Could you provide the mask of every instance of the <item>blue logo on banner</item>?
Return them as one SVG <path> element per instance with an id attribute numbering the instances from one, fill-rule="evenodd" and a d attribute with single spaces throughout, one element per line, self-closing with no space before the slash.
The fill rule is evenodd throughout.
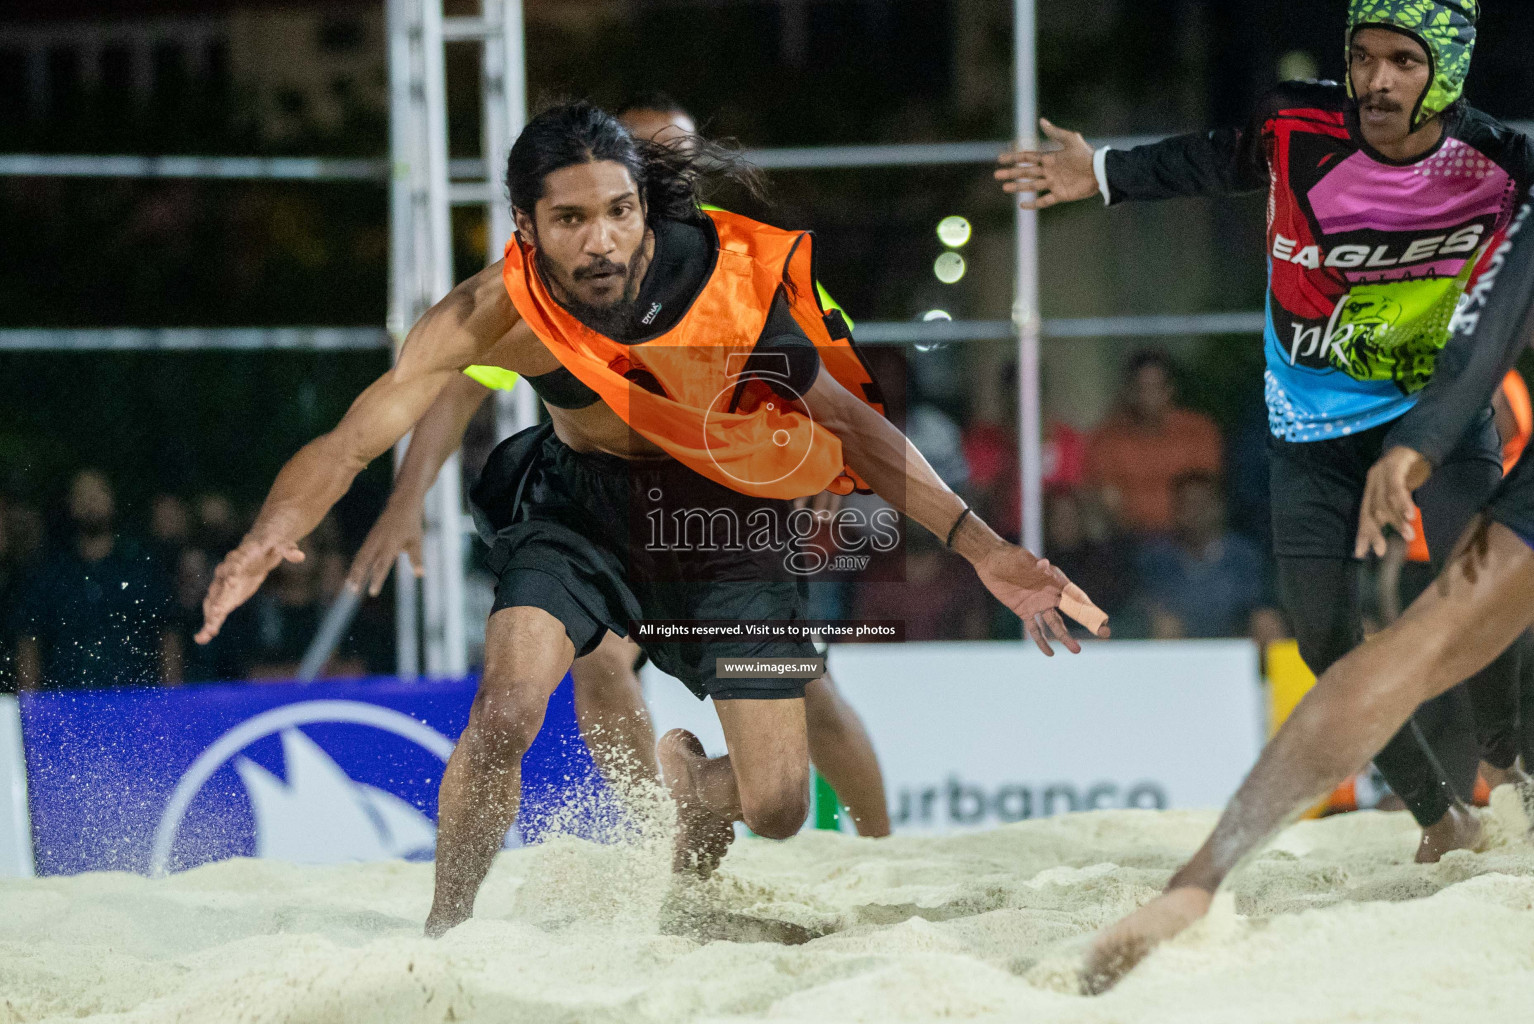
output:
<path id="1" fill-rule="evenodd" d="M 467 722 L 477 680 L 410 682 L 376 679 L 308 684 L 267 684 L 25 694 L 21 704 L 37 869 L 41 875 L 105 869 L 160 873 L 231 856 L 264 856 L 305 863 L 430 857 L 434 851 L 437 788 L 457 737 Z M 534 840 L 570 790 L 600 797 L 603 788 L 576 727 L 568 679 L 553 698 L 539 739 L 524 759 L 520 835 Z"/>

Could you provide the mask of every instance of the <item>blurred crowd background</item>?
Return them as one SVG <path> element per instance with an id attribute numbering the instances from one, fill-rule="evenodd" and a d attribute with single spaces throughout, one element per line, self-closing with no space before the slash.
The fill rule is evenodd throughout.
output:
<path id="1" fill-rule="evenodd" d="M 190 642 L 212 566 L 239 539 L 283 459 L 330 425 L 388 362 L 387 351 L 47 352 L 0 351 L 0 686 L 73 686 L 290 676 L 390 486 L 387 459 L 372 467 L 312 539 L 304 564 L 283 567 L 208 649 Z M 1118 637 L 1281 637 L 1265 547 L 1268 503 L 1259 336 L 1057 338 L 1044 342 L 1046 553 L 1112 613 Z M 754 147 L 1005 139 L 1011 130 L 1011 5 L 999 0 L 526 0 L 529 91 L 535 101 L 583 95 L 609 106 L 660 89 L 694 112 L 704 133 Z M 319 0 L 5 0 L 0 3 L 0 153 L 385 155 L 389 151 L 383 3 Z M 236 182 L 1 176 L 0 327 L 382 326 L 388 265 L 387 194 L 377 183 Z M 1242 122 L 1262 91 L 1282 78 L 1341 76 L 1342 0 L 1039 0 L 1040 108 L 1057 123 L 1099 137 L 1160 134 Z M 1011 313 L 1012 211 L 984 165 L 773 173 L 770 206 L 726 194 L 719 201 L 777 224 L 815 229 L 821 279 L 855 320 L 1006 319 Z M 1263 299 L 1262 196 L 1114 209 L 1082 202 L 1041 217 L 1041 285 L 1045 318 L 1260 310 Z M 905 377 L 905 427 L 939 472 L 1005 535 L 1019 532 L 1015 345 L 1004 340 L 906 348 L 886 362 Z M 818 586 L 815 610 L 827 617 L 904 618 L 911 640 L 1016 637 L 1017 626 L 942 546 L 914 528 L 907 533 L 906 584 Z M 1534 77 L 1526 73 L 1534 4 L 1488 3 L 1468 90 L 1469 101 L 1504 119 L 1534 118 Z M 389 672 L 394 664 L 391 596 L 365 607 L 329 672 Z M 469 208 L 453 222 L 460 277 L 482 263 L 486 226 Z M 971 224 L 960 277 L 934 275 L 934 260 L 950 249 L 934 229 L 953 215 Z M 479 87 L 477 62 L 448 48 L 451 104 L 472 113 Z M 453 156 L 476 156 L 480 127 L 471 115 L 452 122 Z M 489 424 L 476 423 L 465 455 L 470 477 L 488 449 Z"/>

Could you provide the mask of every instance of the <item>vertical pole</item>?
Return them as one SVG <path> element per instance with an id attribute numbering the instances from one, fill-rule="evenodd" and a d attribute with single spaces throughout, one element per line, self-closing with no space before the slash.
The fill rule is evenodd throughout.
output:
<path id="1" fill-rule="evenodd" d="M 1020 481 L 1022 488 L 1022 538 L 1024 546 L 1036 553 L 1042 553 L 1042 488 L 1040 382 L 1040 323 L 1037 252 L 1037 213 L 1020 209 L 1016 211 L 1016 275 L 1013 316 L 1018 335 Z M 1014 78 L 1015 140 L 1020 148 L 1033 149 L 1037 144 L 1035 0 L 1014 0 Z"/>
<path id="2" fill-rule="evenodd" d="M 498 56 L 501 74 L 499 95 L 486 91 L 486 123 L 495 122 L 501 126 L 499 146 L 486 148 L 487 179 L 495 185 L 497 199 L 490 220 L 490 261 L 499 258 L 515 227 L 508 200 L 502 191 L 506 156 L 525 124 L 527 113 L 524 20 L 521 0 L 485 0 L 487 15 L 492 4 L 499 8 L 499 35 L 487 41 L 485 49 L 487 63 L 493 51 Z M 511 391 L 495 393 L 495 429 L 498 441 L 537 423 L 537 399 L 530 387 L 520 386 Z"/>
<path id="3" fill-rule="evenodd" d="M 427 496 L 425 554 L 427 577 L 425 608 L 426 666 L 428 674 L 458 676 L 467 672 L 467 645 L 465 625 L 460 459 L 456 453 L 444 464 Z M 421 22 L 426 179 L 427 259 L 428 304 L 438 301 L 452 289 L 454 278 L 447 142 L 447 108 L 442 0 L 424 0 Z"/>
<path id="4" fill-rule="evenodd" d="M 508 205 L 502 198 L 504 163 L 511 140 L 508 136 L 512 130 L 509 103 L 513 88 L 505 21 L 516 3 L 505 0 L 482 0 L 483 17 L 488 30 L 482 45 L 482 156 L 485 180 L 490 186 L 490 195 L 485 207 L 487 238 L 487 263 L 493 263 L 499 256 L 511 231 L 511 219 Z"/>
<path id="5" fill-rule="evenodd" d="M 415 271 L 411 259 L 413 248 L 411 173 L 416 151 L 411 113 L 412 37 L 418 26 L 412 15 L 412 0 L 388 0 L 387 13 L 390 113 L 390 276 L 387 326 L 396 358 L 414 317 Z M 419 584 L 402 553 L 396 564 L 396 674 L 402 679 L 416 679 L 420 668 L 418 617 Z M 396 447 L 396 469 L 403 458 L 409 438 Z"/>

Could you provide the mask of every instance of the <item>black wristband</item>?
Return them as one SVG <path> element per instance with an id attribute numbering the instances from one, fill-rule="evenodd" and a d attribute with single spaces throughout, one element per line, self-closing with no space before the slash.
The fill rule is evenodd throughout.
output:
<path id="1" fill-rule="evenodd" d="M 958 516 L 950 530 L 945 543 L 946 548 L 951 549 L 957 532 L 965 518 L 973 513 L 972 508 L 966 506 Z"/>

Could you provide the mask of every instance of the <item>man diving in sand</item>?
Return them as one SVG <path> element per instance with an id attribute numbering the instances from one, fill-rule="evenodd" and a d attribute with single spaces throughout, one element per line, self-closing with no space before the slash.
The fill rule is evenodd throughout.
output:
<path id="1" fill-rule="evenodd" d="M 470 421 L 493 390 L 515 387 L 518 377 L 503 366 L 472 366 L 444 388 L 422 421 L 415 426 L 386 507 L 360 548 L 347 578 L 352 587 L 376 597 L 401 552 L 407 552 L 418 575 L 422 573 L 423 518 L 426 494 L 444 461 L 459 448 Z M 657 779 L 654 732 L 637 671 L 646 656 L 634 641 L 609 631 L 593 652 L 577 657 L 570 670 L 577 721 L 603 777 L 626 793 Z M 880 766 L 870 737 L 859 715 L 842 697 L 828 672 L 807 682 L 804 693 L 807 739 L 812 763 L 833 790 L 861 837 L 883 837 L 890 833 L 889 813 Z M 698 130 L 693 116 L 663 92 L 634 97 L 617 111 L 617 119 L 634 138 L 691 152 Z M 551 406 L 563 407 L 568 376 L 558 371 L 527 381 Z M 580 409 L 596 399 L 583 393 L 573 400 Z"/>
<path id="2" fill-rule="evenodd" d="M 475 511 L 500 583 L 486 635 L 486 665 L 469 720 L 441 781 L 435 898 L 425 928 L 437 936 L 471 916 L 476 894 L 517 812 L 520 758 L 539 731 L 549 696 L 577 656 L 591 653 L 608 633 L 629 635 L 632 623 L 685 620 L 736 628 L 703 643 L 636 637 L 657 665 L 714 703 L 731 753 L 709 760 L 689 733 L 668 735 L 659 756 L 679 806 L 678 866 L 708 872 L 726 849 L 738 820 L 760 835 L 782 839 L 797 831 L 807 813 L 809 768 L 803 692 L 816 660 L 809 640 L 740 635 L 746 627 L 804 618 L 801 555 L 790 520 L 793 499 L 861 487 L 872 490 L 962 555 L 1046 655 L 1054 640 L 1077 652 L 1060 610 L 1108 635 L 1101 613 L 1049 563 L 999 537 L 950 490 L 881 411 L 880 394 L 837 315 L 825 312 L 815 294 L 810 237 L 699 206 L 698 186 L 707 175 L 749 176 L 734 155 L 702 142 L 693 154 L 637 143 L 611 115 L 585 102 L 552 107 L 531 121 L 511 148 L 506 179 L 518 230 L 503 259 L 459 285 L 412 327 L 395 366 L 362 393 L 336 428 L 307 445 L 282 468 L 250 533 L 221 563 L 205 600 L 204 643 L 280 561 L 302 559 L 297 546 L 369 462 L 398 442 L 465 367 L 488 362 L 558 385 L 565 400 L 545 403 L 552 420 L 500 445 L 474 490 Z M 684 530 L 700 514 L 709 543 Z"/>

